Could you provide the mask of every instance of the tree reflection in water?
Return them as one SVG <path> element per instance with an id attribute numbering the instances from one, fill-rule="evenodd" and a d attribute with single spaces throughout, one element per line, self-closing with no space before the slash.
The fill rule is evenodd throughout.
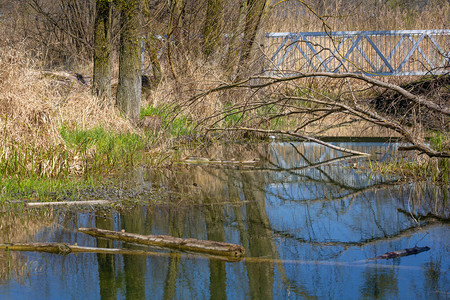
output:
<path id="1" fill-rule="evenodd" d="M 193 154 L 214 159 L 261 160 L 255 167 L 231 166 L 182 165 L 171 170 L 159 171 L 139 169 L 128 175 L 127 182 L 133 182 L 136 190 L 151 188 L 169 196 L 159 205 L 137 205 L 134 209 L 91 219 L 80 214 L 65 214 L 65 228 L 97 226 L 101 228 L 146 234 L 164 234 L 236 243 L 245 246 L 247 260 L 233 263 L 195 256 L 181 256 L 175 252 L 169 257 L 155 257 L 96 255 L 96 263 L 84 266 L 98 272 L 98 282 L 84 282 L 75 264 L 80 261 L 67 259 L 60 262 L 75 273 L 75 279 L 86 285 L 85 289 L 99 290 L 100 298 L 158 299 L 205 298 L 217 299 L 326 298 L 430 298 L 442 296 L 448 286 L 447 275 L 449 264 L 444 258 L 448 253 L 448 227 L 438 221 L 448 219 L 448 189 L 421 183 L 398 184 L 395 178 L 373 174 L 358 167 L 362 158 L 354 158 L 323 147 L 308 143 L 272 143 L 261 145 L 239 147 L 219 146 Z M 431 250 L 420 255 L 387 261 L 377 261 L 369 263 L 364 260 L 387 252 L 412 247 L 417 244 L 430 246 Z M 396 149 L 395 144 L 345 144 L 361 152 L 371 152 L 376 160 L 386 160 Z M 53 240 L 72 240 L 76 237 L 57 230 L 53 232 Z M 113 242 L 97 239 L 97 247 L 113 247 Z M 86 243 L 93 243 L 96 239 L 84 237 Z M 53 272 L 51 267 L 45 267 L 44 274 Z M 124 243 L 124 247 L 143 247 Z"/>

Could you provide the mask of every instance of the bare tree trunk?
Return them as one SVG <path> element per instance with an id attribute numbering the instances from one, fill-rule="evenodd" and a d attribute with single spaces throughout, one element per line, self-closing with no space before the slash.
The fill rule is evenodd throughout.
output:
<path id="1" fill-rule="evenodd" d="M 220 43 L 222 39 L 221 29 L 223 28 L 223 8 L 224 10 L 223 0 L 207 0 L 207 7 L 205 24 L 204 29 L 203 52 L 205 55 L 207 57 L 213 54 L 215 50 Z"/>
<path id="2" fill-rule="evenodd" d="M 183 0 L 169 0 L 170 8 L 170 12 L 168 30 L 168 60 L 171 72 L 177 84 L 179 80 L 177 73 L 173 60 L 173 52 L 172 46 L 175 45 L 176 47 L 180 46 L 182 36 L 181 32 L 182 28 L 182 18 L 183 4 Z"/>
<path id="3" fill-rule="evenodd" d="M 169 29 L 168 27 L 169 32 L 168 36 L 173 40 L 176 46 L 179 46 L 181 43 L 183 35 L 182 33 L 183 27 L 183 16 L 184 0 L 169 0 L 170 7 L 169 24 Z"/>
<path id="4" fill-rule="evenodd" d="M 152 85 L 155 87 L 157 87 L 162 78 L 162 73 L 160 63 L 158 58 L 156 44 L 155 37 L 151 34 L 149 38 L 148 36 L 149 43 L 148 41 L 149 57 L 150 61 L 152 65 L 152 69 L 154 78 Z"/>
<path id="5" fill-rule="evenodd" d="M 96 0 L 96 15 L 94 25 L 94 60 L 93 83 L 93 93 L 102 99 L 106 98 L 108 99 L 112 97 L 111 84 L 111 10 L 111 0 Z"/>
<path id="6" fill-rule="evenodd" d="M 238 18 L 236 26 L 233 33 L 232 32 L 231 40 L 229 43 L 229 48 L 223 66 L 224 71 L 227 77 L 230 79 L 233 77 L 235 68 L 237 64 L 239 58 L 239 54 L 241 49 L 241 35 L 243 34 L 243 30 L 245 22 L 247 10 L 247 0 L 240 0 L 240 9 Z"/>
<path id="7" fill-rule="evenodd" d="M 120 0 L 120 20 L 122 31 L 120 38 L 119 71 L 119 83 L 117 87 L 117 106 L 131 121 L 136 122 L 139 120 L 141 107 L 141 92 L 142 88 L 141 79 L 142 72 L 141 61 L 141 46 L 139 41 L 140 25 L 140 19 L 139 15 L 140 7 L 140 0 Z"/>
<path id="8" fill-rule="evenodd" d="M 242 49 L 241 54 L 238 65 L 237 78 L 237 82 L 239 79 L 249 75 L 249 69 L 251 58 L 252 49 L 256 39 L 257 33 L 261 23 L 266 7 L 266 0 L 247 0 L 247 11 L 245 24 L 244 31 L 244 37 L 242 45 Z"/>

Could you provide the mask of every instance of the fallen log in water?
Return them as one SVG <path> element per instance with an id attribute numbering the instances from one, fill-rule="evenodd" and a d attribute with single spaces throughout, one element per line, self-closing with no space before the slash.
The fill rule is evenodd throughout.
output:
<path id="1" fill-rule="evenodd" d="M 74 246 L 62 243 L 9 243 L 7 244 L 0 244 L 0 250 L 24 251 L 35 251 L 51 253 L 60 254 L 68 254 L 72 252 L 77 252 L 73 248 Z"/>
<path id="2" fill-rule="evenodd" d="M 388 252 L 382 255 L 370 259 L 370 260 L 383 259 L 391 259 L 409 255 L 416 254 L 430 250 L 430 248 L 426 246 L 424 247 L 419 247 L 415 246 L 414 248 L 409 248 L 391 252 Z"/>
<path id="3" fill-rule="evenodd" d="M 79 228 L 78 231 L 97 237 L 101 237 L 148 245 L 162 247 L 194 252 L 220 256 L 224 256 L 238 259 L 243 257 L 245 250 L 242 246 L 228 243 L 205 240 L 201 240 L 190 238 L 186 239 L 163 235 L 143 235 L 131 233 L 106 230 L 95 228 Z"/>
<path id="4" fill-rule="evenodd" d="M 9 251 L 32 251 L 45 252 L 64 255 L 72 253 L 89 253 L 110 254 L 133 255 L 141 255 L 172 258 L 177 257 L 191 257 L 191 254 L 161 252 L 153 252 L 142 250 L 114 248 L 106 248 L 86 247 L 61 243 L 11 243 L 9 244 L 0 244 L 0 250 Z M 278 263 L 287 264 L 310 265 L 315 266 L 319 265 L 342 266 L 360 268 L 366 268 L 370 267 L 379 269 L 382 268 L 412 270 L 421 270 L 421 267 L 396 265 L 362 264 L 349 263 L 340 261 L 319 261 L 297 260 L 276 259 L 265 257 L 248 257 L 242 260 L 246 263 L 250 263 L 259 264 L 263 263 L 278 264 Z M 230 262 L 242 261 L 240 259 L 221 256 L 211 256 L 199 256 L 196 258 L 212 259 Z M 364 263 L 368 261 L 360 261 Z"/>
<path id="5" fill-rule="evenodd" d="M 39 252 L 54 253 L 52 254 L 66 255 L 72 253 L 89 253 L 110 254 L 133 255 L 139 255 L 163 257 L 184 256 L 189 256 L 189 254 L 162 252 L 154 252 L 134 249 L 112 248 L 107 248 L 87 247 L 67 244 L 65 243 L 48 242 L 44 243 L 16 243 L 0 244 L 0 250 L 9 251 Z M 227 257 L 221 256 L 208 255 L 203 257 L 210 259 L 220 260 L 230 262 L 240 261 L 242 258 Z"/>
<path id="6" fill-rule="evenodd" d="M 89 200 L 85 201 L 66 201 L 46 202 L 32 202 L 26 203 L 30 207 L 47 206 L 68 205 L 106 205 L 111 203 L 111 201 L 107 200 Z"/>

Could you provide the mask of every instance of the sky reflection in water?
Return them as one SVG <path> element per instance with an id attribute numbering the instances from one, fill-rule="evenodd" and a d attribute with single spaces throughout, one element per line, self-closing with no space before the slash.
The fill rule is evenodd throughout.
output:
<path id="1" fill-rule="evenodd" d="M 240 262 L 223 262 L 193 255 L 153 256 L 133 256 L 86 254 L 61 256 L 42 253 L 9 253 L 9 273 L 0 268 L 0 299 L 124 299 L 358 299 L 439 299 L 449 297 L 449 227 L 431 219 L 415 220 L 409 213 L 425 216 L 429 213 L 448 219 L 448 190 L 437 188 L 431 185 L 413 183 L 396 185 L 393 178 L 371 174 L 354 165 L 358 160 L 348 158 L 340 159 L 345 154 L 309 143 L 271 143 L 250 149 L 236 150 L 224 147 L 218 159 L 243 158 L 257 155 L 262 161 L 255 167 L 182 166 L 172 173 L 156 174 L 150 170 L 136 170 L 136 189 L 158 186 L 180 194 L 190 194 L 198 205 L 165 205 L 137 207 L 125 213 L 107 213 L 105 218 L 102 212 L 83 213 L 67 211 L 54 212 L 54 226 L 42 226 L 29 236 L 30 240 L 75 243 L 82 246 L 148 248 L 93 238 L 75 231 L 79 227 L 94 227 L 146 234 L 165 234 L 238 243 L 246 248 L 246 259 Z M 388 159 L 386 152 L 396 151 L 396 144 L 368 143 L 339 143 L 356 150 L 370 152 L 379 160 Z M 429 246 L 431 250 L 415 255 L 389 260 L 366 260 L 388 252 L 416 246 Z"/>

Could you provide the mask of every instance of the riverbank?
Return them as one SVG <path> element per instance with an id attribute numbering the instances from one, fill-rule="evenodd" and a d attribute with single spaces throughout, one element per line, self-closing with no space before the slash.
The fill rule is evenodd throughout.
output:
<path id="1" fill-rule="evenodd" d="M 0 140 L 1 155 L 0 159 L 1 183 L 0 201 L 15 200 L 64 201 L 96 198 L 107 199 L 120 195 L 133 201 L 144 198 L 151 194 L 129 193 L 126 189 L 108 180 L 124 171 L 142 167 L 165 168 L 188 156 L 197 156 L 196 149 L 212 145 L 220 152 L 224 145 L 241 141 L 245 146 L 257 142 L 267 143 L 271 141 L 267 134 L 257 135 L 203 133 L 199 135 L 196 121 L 192 115 L 174 113 L 176 108 L 162 105 L 156 106 L 149 104 L 143 107 L 141 113 L 142 121 L 137 127 L 124 119 L 111 103 L 101 102 L 90 94 L 90 88 L 75 79 L 47 77 L 29 69 L 29 62 L 17 53 L 10 53 L 17 63 L 5 67 L 6 73 L 0 106 L 3 113 Z M 448 184 L 449 159 L 425 159 L 421 156 L 404 160 L 400 158 L 382 162 L 369 160 L 365 167 L 379 173 L 400 175 L 403 179 L 426 180 Z M 365 136 L 376 140 L 381 137 L 389 141 L 389 131 L 361 121 L 351 122 L 341 119 L 328 119 L 320 124 L 326 130 L 323 139 L 329 142 L 359 140 Z M 293 117 L 268 125 L 272 129 L 283 128 L 290 130 L 297 125 Z M 237 117 L 230 113 L 223 121 L 223 126 L 231 126 L 236 121 L 242 122 L 242 114 L 236 113 Z M 440 145 L 446 142 L 445 135 L 434 133 L 430 142 Z M 283 136 L 276 136 L 277 141 L 283 140 Z M 311 130 L 321 130 L 314 125 Z M 399 139 L 397 134 L 392 141 Z M 26 87 L 20 86 L 26 81 Z M 343 125 L 334 128 L 335 124 Z"/>

